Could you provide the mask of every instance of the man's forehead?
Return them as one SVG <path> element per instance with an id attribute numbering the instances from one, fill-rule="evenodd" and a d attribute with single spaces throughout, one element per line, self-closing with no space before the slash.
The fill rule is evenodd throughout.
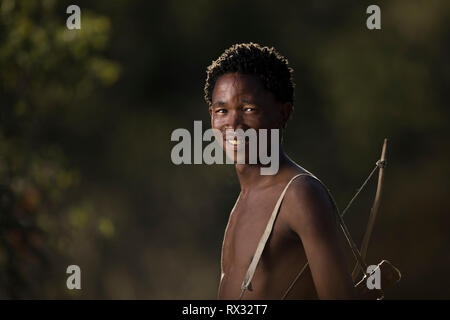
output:
<path id="1" fill-rule="evenodd" d="M 217 79 L 213 92 L 212 98 L 213 102 L 217 100 L 229 99 L 236 98 L 242 98 L 240 99 L 250 98 L 256 94 L 261 95 L 264 90 L 263 86 L 260 80 L 256 77 L 251 75 L 247 75 L 235 73 L 232 73 L 223 75 Z"/>

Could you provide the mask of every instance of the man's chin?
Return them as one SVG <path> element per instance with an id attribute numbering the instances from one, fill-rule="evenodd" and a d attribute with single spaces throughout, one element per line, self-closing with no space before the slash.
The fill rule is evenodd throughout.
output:
<path id="1" fill-rule="evenodd" d="M 229 160 L 233 162 L 233 164 L 249 164 L 249 160 L 248 156 L 245 156 L 247 155 L 243 153 L 243 154 L 238 153 L 238 151 L 226 151 L 226 156 Z"/>

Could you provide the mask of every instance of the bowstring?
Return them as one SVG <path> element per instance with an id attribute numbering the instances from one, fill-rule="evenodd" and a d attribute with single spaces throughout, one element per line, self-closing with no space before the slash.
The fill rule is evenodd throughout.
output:
<path id="1" fill-rule="evenodd" d="M 375 172 L 380 166 L 379 166 L 378 162 L 377 162 L 374 168 L 361 186 L 349 202 L 346 207 L 341 214 L 341 217 L 343 217 L 359 194 L 369 181 Z"/>

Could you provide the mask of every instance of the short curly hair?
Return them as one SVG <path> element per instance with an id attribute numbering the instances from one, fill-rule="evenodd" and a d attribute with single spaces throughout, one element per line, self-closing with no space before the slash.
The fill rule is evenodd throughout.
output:
<path id="1" fill-rule="evenodd" d="M 243 74 L 254 75 L 261 79 L 264 86 L 267 90 L 273 93 L 278 101 L 294 103 L 294 89 L 295 85 L 293 77 L 293 70 L 289 65 L 287 59 L 279 54 L 273 47 L 262 46 L 256 43 L 247 43 L 235 44 L 228 49 L 216 60 L 207 68 L 207 76 L 204 90 L 206 102 L 211 106 L 212 100 L 212 93 L 217 79 L 224 74 L 237 72 Z"/>

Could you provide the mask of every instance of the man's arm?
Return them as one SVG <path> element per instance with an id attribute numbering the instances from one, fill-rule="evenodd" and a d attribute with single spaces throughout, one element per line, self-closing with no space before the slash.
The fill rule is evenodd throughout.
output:
<path id="1" fill-rule="evenodd" d="M 339 240 L 338 235 L 339 226 L 336 222 L 336 215 L 334 207 L 325 189 L 320 182 L 311 177 L 306 176 L 299 179 L 294 180 L 287 192 L 284 202 L 285 207 L 287 211 L 288 222 L 290 227 L 301 239 L 308 260 L 316 290 L 320 299 L 350 299 L 355 298 L 355 294 L 351 278 Z"/>

